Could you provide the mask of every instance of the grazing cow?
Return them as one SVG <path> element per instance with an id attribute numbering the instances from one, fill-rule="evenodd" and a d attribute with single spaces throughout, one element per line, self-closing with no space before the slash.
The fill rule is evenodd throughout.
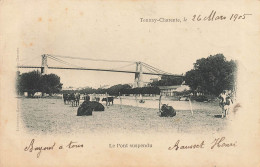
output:
<path id="1" fill-rule="evenodd" d="M 93 109 L 93 108 L 85 103 L 85 102 L 89 103 L 89 101 L 86 101 L 82 103 L 79 107 L 77 111 L 77 116 L 82 116 L 86 115 L 87 116 L 92 115 Z"/>
<path id="2" fill-rule="evenodd" d="M 140 101 L 139 99 L 139 103 L 145 103 L 145 100 L 141 99 Z"/>
<path id="3" fill-rule="evenodd" d="M 70 101 L 72 105 L 73 106 L 71 107 L 76 106 L 76 100 L 75 93 L 71 93 L 69 96 L 69 101 Z"/>
<path id="4" fill-rule="evenodd" d="M 78 106 L 79 104 L 80 99 L 80 95 L 81 94 L 77 93 L 76 92 L 75 97 L 74 103 L 75 101 L 75 106 Z"/>
<path id="5" fill-rule="evenodd" d="M 98 102 L 100 101 L 100 97 L 95 97 L 95 101 Z"/>
<path id="6" fill-rule="evenodd" d="M 227 117 L 230 107 L 233 103 L 233 102 L 230 96 L 224 91 L 222 91 L 224 92 L 220 94 L 219 99 L 220 97 L 220 102 L 219 104 L 222 110 L 222 118 Z"/>
<path id="7" fill-rule="evenodd" d="M 176 112 L 174 108 L 171 106 L 169 106 L 165 104 L 163 104 L 161 108 L 161 117 L 171 117 L 176 116 Z"/>
<path id="8" fill-rule="evenodd" d="M 104 111 L 105 110 L 104 106 L 100 103 L 95 101 L 90 102 L 93 104 L 91 104 L 93 107 L 95 112 L 96 111 Z"/>
<path id="9" fill-rule="evenodd" d="M 84 101 L 90 101 L 90 96 L 86 94 L 84 96 Z"/>
<path id="10" fill-rule="evenodd" d="M 103 97 L 102 102 L 105 101 L 106 101 L 106 106 L 109 105 L 110 107 L 110 103 L 111 101 L 113 106 L 113 103 L 114 97 L 106 97 L 108 98 L 104 98 Z"/>
<path id="11" fill-rule="evenodd" d="M 66 103 L 69 102 L 69 94 L 64 93 L 63 96 L 64 104 L 68 104 Z"/>
<path id="12" fill-rule="evenodd" d="M 92 112 L 95 111 L 104 111 L 105 108 L 104 107 L 101 103 L 93 101 L 84 101 L 79 107 L 77 111 L 77 116 L 80 116 L 87 115 L 85 116 L 92 115 Z"/>
<path id="13" fill-rule="evenodd" d="M 171 117 L 176 116 L 176 112 L 174 108 L 171 106 L 166 105 L 168 104 L 163 104 L 161 108 L 161 99 L 162 95 L 160 95 L 159 100 L 159 112 L 161 117 Z"/>
<path id="14" fill-rule="evenodd" d="M 80 95 L 79 93 L 74 94 L 76 93 L 72 93 L 70 94 L 63 94 L 64 105 L 65 104 L 70 104 L 71 102 L 72 106 L 78 106 L 79 105 Z"/>

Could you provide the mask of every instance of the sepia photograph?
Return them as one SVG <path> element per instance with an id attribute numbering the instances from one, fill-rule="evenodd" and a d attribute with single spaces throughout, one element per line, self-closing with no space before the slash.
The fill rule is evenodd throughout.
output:
<path id="1" fill-rule="evenodd" d="M 223 130 L 234 117 L 240 106 L 236 101 L 236 87 L 237 65 L 236 61 L 232 60 L 227 60 L 223 54 L 211 55 L 205 58 L 197 59 L 193 64 L 193 68 L 188 71 L 181 74 L 173 74 L 174 71 L 167 72 L 163 71 L 144 62 L 134 62 L 121 60 L 103 59 L 85 58 L 65 56 L 46 55 L 34 56 L 35 60 L 35 65 L 30 60 L 21 61 L 30 65 L 23 65 L 20 61 L 20 54 L 18 51 L 17 64 L 17 98 L 21 114 L 22 126 L 28 133 L 75 133 L 94 132 L 134 132 L 147 133 L 156 131 L 161 132 L 196 133 L 215 133 Z M 163 64 L 157 64 L 157 66 L 168 66 L 167 61 Z M 108 78 L 99 78 L 99 75 L 106 75 Z M 183 67 L 187 66 L 184 60 Z M 68 73 L 73 76 L 65 76 Z M 126 64 L 124 66 L 116 64 Z M 107 68 L 110 64 L 111 68 Z"/>

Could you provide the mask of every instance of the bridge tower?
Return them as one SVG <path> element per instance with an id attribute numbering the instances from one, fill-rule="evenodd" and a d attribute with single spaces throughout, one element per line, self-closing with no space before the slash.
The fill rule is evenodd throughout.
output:
<path id="1" fill-rule="evenodd" d="M 140 62 L 136 62 L 136 67 L 135 80 L 134 87 L 143 87 L 142 76 L 143 72 L 142 67 L 142 63 Z"/>
<path id="2" fill-rule="evenodd" d="M 47 59 L 47 55 L 45 54 L 43 55 L 42 56 L 42 60 L 41 73 L 44 74 L 42 75 L 47 74 L 48 68 Z"/>

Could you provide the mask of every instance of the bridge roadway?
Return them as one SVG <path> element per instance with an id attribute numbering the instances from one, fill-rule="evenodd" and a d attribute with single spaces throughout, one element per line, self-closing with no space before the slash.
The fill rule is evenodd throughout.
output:
<path id="1" fill-rule="evenodd" d="M 115 72 L 126 73 L 139 73 L 135 71 L 131 71 L 117 70 L 105 69 L 101 69 L 85 68 L 78 68 L 62 67 L 48 67 L 48 69 L 59 69 L 74 70 L 82 70 L 97 71 Z M 183 77 L 182 75 L 165 74 L 163 73 L 156 73 L 142 72 L 142 74 L 153 75 L 161 75 L 168 76 Z M 17 68 L 42 68 L 44 67 L 38 66 L 17 66 Z"/>

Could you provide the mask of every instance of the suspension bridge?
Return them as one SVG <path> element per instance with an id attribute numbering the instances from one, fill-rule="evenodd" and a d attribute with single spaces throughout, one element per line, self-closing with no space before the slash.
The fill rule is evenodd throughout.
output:
<path id="1" fill-rule="evenodd" d="M 41 69 L 41 73 L 43 74 L 47 74 L 49 68 L 50 69 L 72 70 L 79 70 L 98 71 L 113 72 L 126 73 L 130 73 L 135 74 L 134 82 L 134 86 L 137 87 L 142 87 L 143 85 L 142 76 L 145 75 L 169 76 L 178 77 L 182 77 L 182 75 L 177 75 L 166 72 L 152 66 L 146 63 L 140 61 L 136 62 L 132 61 L 114 60 L 96 59 L 89 58 L 75 57 L 64 56 L 47 54 L 43 54 L 42 56 L 41 54 L 41 66 L 25 65 L 20 65 L 19 60 L 19 56 L 18 59 L 17 68 L 25 68 L 29 69 L 32 68 Z M 65 59 L 72 60 L 87 61 L 109 63 L 107 62 L 118 63 L 127 63 L 126 65 L 122 66 L 117 69 L 112 68 L 108 69 L 96 68 L 88 68 L 73 64 L 70 62 L 63 60 Z M 52 66 L 48 64 L 49 60 L 57 61 L 60 65 L 61 64 L 66 66 Z M 122 70 L 122 68 L 133 66 L 134 65 L 135 66 L 135 70 Z"/>

